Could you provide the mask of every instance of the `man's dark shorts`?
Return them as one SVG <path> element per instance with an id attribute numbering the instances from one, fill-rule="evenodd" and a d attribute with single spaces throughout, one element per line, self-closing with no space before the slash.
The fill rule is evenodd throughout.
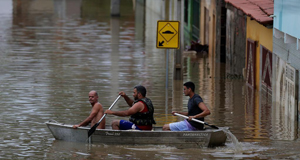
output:
<path id="1" fill-rule="evenodd" d="M 142 130 L 140 128 L 135 125 L 135 124 L 129 121 L 124 120 L 120 120 L 120 125 L 119 123 L 120 127 L 120 130 L 127 130 L 131 129 Z"/>

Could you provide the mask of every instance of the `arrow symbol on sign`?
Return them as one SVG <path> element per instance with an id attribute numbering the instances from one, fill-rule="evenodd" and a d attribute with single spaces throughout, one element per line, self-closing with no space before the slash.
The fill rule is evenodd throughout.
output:
<path id="1" fill-rule="evenodd" d="M 163 46 L 164 41 L 160 42 L 159 41 L 159 46 Z"/>

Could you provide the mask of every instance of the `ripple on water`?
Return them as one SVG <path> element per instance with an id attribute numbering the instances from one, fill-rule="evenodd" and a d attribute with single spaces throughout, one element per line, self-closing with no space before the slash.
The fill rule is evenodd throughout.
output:
<path id="1" fill-rule="evenodd" d="M 261 146 L 257 143 L 254 143 L 240 142 L 240 148 L 237 150 L 235 145 L 232 143 L 226 143 L 226 147 L 218 147 L 211 149 L 207 149 L 205 150 L 206 154 L 208 154 L 216 158 L 243 158 L 258 158 L 258 157 L 263 154 L 260 154 L 266 151 L 272 150 L 272 148 L 265 147 Z"/>

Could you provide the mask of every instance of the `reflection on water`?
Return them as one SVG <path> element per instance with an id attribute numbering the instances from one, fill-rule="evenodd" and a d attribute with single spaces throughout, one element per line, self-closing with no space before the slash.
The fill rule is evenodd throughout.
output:
<path id="1" fill-rule="evenodd" d="M 282 155 L 293 158 L 299 158 L 297 151 L 300 147 L 296 141 L 278 141 L 274 140 L 296 139 L 297 127 L 275 117 L 285 117 L 280 110 L 272 110 L 270 96 L 254 91 L 246 85 L 242 79 L 230 77 L 226 72 L 226 64 L 214 63 L 213 58 L 206 55 L 185 54 L 183 67 L 184 77 L 182 81 L 172 80 L 173 52 L 170 53 L 168 99 L 168 108 L 165 107 L 165 52 L 155 48 L 156 21 L 160 19 L 160 15 L 140 3 L 130 0 L 121 0 L 121 18 L 110 18 L 110 0 L 0 0 L 0 8 L 0 97 L 0 119 L 2 123 L 0 141 L 0 159 L 34 158 L 39 159 L 125 159 L 143 159 L 147 158 L 156 159 L 196 159 L 200 157 L 204 159 L 261 158 L 282 158 Z M 229 127 L 231 132 L 235 135 L 242 145 L 241 153 L 236 153 L 233 141 L 228 141 L 224 147 L 196 149 L 179 149 L 162 146 L 117 146 L 93 145 L 56 141 L 46 127 L 45 122 L 52 119 L 63 123 L 76 124 L 83 120 L 90 113 L 90 105 L 88 101 L 88 91 L 97 90 L 100 96 L 100 101 L 104 107 L 109 107 L 121 89 L 131 96 L 133 86 L 140 84 L 147 88 L 147 96 L 152 99 L 155 106 L 155 116 L 158 126 L 181 119 L 169 113 L 173 110 L 186 110 L 188 98 L 182 95 L 182 84 L 186 81 L 193 81 L 196 85 L 196 92 L 200 94 L 212 112 L 205 120 L 210 124 Z M 112 109 L 121 110 L 128 108 L 124 100 L 120 100 Z M 107 123 L 119 117 L 107 116 Z M 285 152 L 290 146 L 294 146 L 295 151 Z"/>

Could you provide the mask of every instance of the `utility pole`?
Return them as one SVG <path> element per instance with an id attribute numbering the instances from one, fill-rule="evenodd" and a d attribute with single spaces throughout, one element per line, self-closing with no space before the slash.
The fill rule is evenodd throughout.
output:
<path id="1" fill-rule="evenodd" d="M 119 17 L 120 15 L 120 0 L 111 0 L 111 16 L 114 16 Z"/>
<path id="2" fill-rule="evenodd" d="M 182 33 L 180 37 L 180 45 L 179 49 L 175 50 L 174 61 L 174 80 L 182 80 L 183 78 L 183 72 L 182 68 L 183 60 L 182 55 L 184 48 L 184 22 L 184 16 L 182 16 L 184 12 L 184 0 L 177 0 L 177 1 L 177 20 L 183 23 L 180 23 L 180 32 Z"/>

